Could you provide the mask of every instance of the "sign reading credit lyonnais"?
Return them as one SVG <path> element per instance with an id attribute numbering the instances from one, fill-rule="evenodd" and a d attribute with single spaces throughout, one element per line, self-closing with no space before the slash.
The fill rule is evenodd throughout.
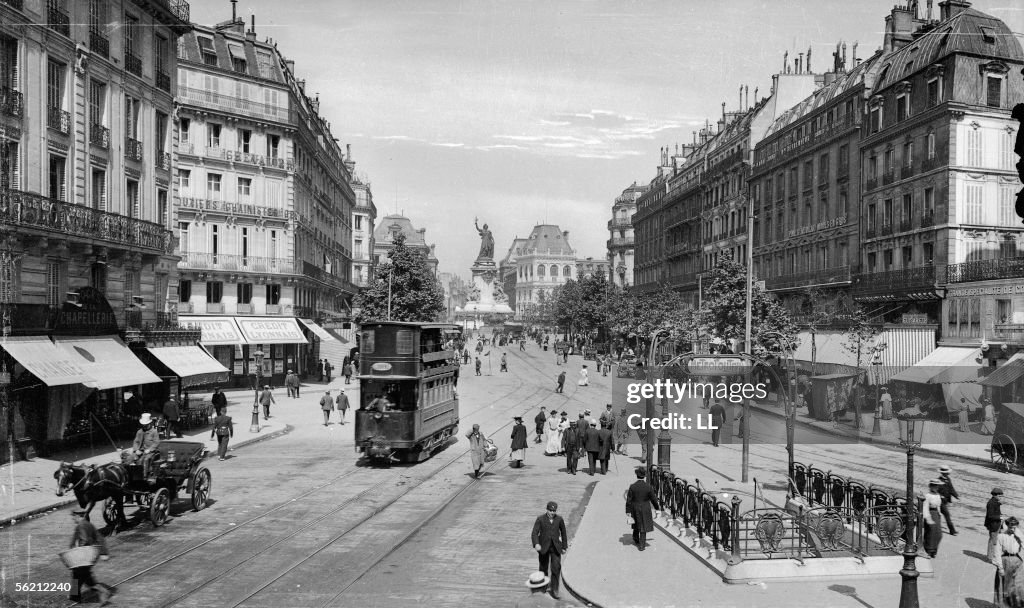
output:
<path id="1" fill-rule="evenodd" d="M 235 319 L 250 342 L 269 343 L 307 342 L 296 324 L 293 320 L 273 320 Z"/>

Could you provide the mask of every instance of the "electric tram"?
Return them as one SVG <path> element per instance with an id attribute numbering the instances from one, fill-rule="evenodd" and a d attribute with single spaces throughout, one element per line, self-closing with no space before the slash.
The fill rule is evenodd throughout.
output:
<path id="1" fill-rule="evenodd" d="M 360 333 L 359 379 L 361 391 L 359 408 L 355 413 L 355 448 L 372 460 L 380 462 L 416 462 L 424 460 L 446 445 L 458 430 L 459 414 L 456 386 L 460 372 L 455 348 L 462 342 L 461 327 L 453 324 L 401 322 L 381 322 L 362 325 Z"/>

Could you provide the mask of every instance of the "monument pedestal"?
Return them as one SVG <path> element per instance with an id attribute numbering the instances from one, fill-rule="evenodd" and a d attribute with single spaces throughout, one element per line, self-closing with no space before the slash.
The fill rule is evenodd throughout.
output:
<path id="1" fill-rule="evenodd" d="M 478 258 L 471 268 L 473 283 L 478 295 L 477 299 L 468 302 L 462 312 L 474 314 L 501 314 L 512 315 L 513 311 L 506 302 L 495 301 L 494 294 L 496 282 L 498 278 L 498 272 L 496 264 L 491 260 Z"/>

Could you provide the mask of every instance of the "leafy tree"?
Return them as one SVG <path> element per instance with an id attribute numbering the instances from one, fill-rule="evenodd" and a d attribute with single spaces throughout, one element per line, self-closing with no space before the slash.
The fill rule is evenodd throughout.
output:
<path id="1" fill-rule="evenodd" d="M 405 247 L 405 235 L 398 233 L 394 239 L 394 244 L 388 254 L 391 263 L 378 265 L 375 281 L 356 296 L 354 305 L 360 309 L 356 319 L 359 324 L 387 320 L 425 322 L 439 320 L 445 312 L 444 291 L 429 268 L 425 252 Z M 388 308 L 389 302 L 389 281 L 390 285 L 390 317 Z"/>
<path id="2" fill-rule="evenodd" d="M 746 267 L 735 261 L 726 253 L 710 272 L 705 284 L 702 307 L 697 316 L 703 334 L 720 338 L 728 343 L 733 340 L 741 341 L 745 338 L 746 284 Z M 786 346 L 795 340 L 797 332 L 788 312 L 778 301 L 754 284 L 752 292 L 752 310 L 751 337 L 754 357 L 764 358 L 771 354 L 786 350 Z"/>

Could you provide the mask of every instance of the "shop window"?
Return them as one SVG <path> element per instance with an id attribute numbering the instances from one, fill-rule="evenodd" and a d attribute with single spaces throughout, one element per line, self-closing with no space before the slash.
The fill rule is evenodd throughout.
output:
<path id="1" fill-rule="evenodd" d="M 1008 299 L 998 299 L 996 302 L 996 323 L 1011 323 L 1013 318 L 1013 311 L 1012 300 Z"/>
<path id="2" fill-rule="evenodd" d="M 223 295 L 223 282 L 219 281 L 208 281 L 206 284 L 207 298 L 207 303 L 221 303 Z"/>
<path id="3" fill-rule="evenodd" d="M 192 290 L 192 280 L 180 280 L 178 286 L 178 302 L 186 303 L 191 300 Z"/>
<path id="4" fill-rule="evenodd" d="M 278 284 L 266 284 L 266 303 L 270 305 L 277 305 L 280 303 L 281 291 L 281 286 Z"/>

